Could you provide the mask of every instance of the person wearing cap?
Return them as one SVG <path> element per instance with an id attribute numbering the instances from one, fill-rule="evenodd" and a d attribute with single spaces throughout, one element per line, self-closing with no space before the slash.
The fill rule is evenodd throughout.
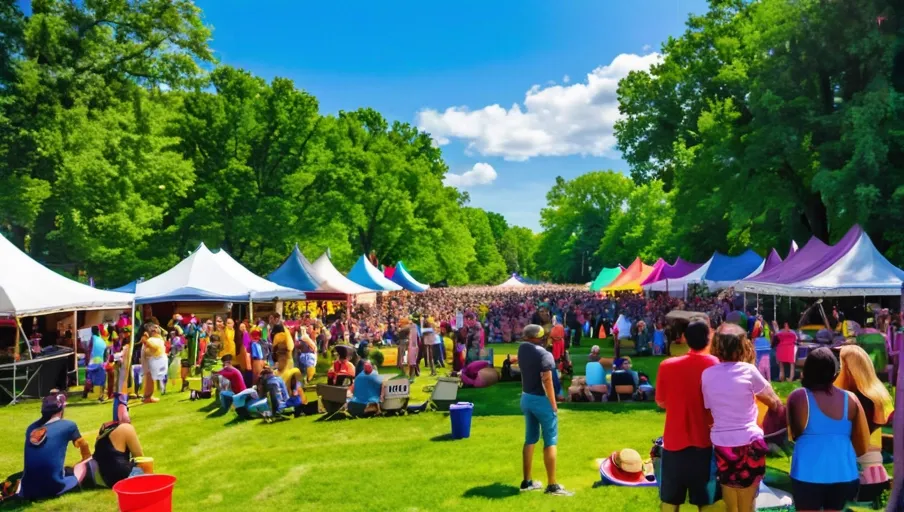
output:
<path id="1" fill-rule="evenodd" d="M 94 450 L 93 461 L 96 466 L 95 483 L 110 488 L 121 480 L 143 473 L 133 462 L 133 458 L 143 456 L 143 450 L 136 431 L 131 422 L 128 410 L 128 396 L 124 394 L 117 394 L 114 399 L 113 421 L 104 424 L 100 427 Z"/>
<path id="2" fill-rule="evenodd" d="M 354 380 L 354 387 L 351 402 L 367 406 L 366 405 L 374 403 L 378 404 L 382 402 L 383 394 L 383 382 L 370 361 L 364 361 L 363 370 Z"/>
<path id="3" fill-rule="evenodd" d="M 686 355 L 669 358 L 660 363 L 657 376 L 655 397 L 657 404 L 665 410 L 665 421 L 661 467 L 660 490 L 661 510 L 677 512 L 686 499 L 702 511 L 716 502 L 718 486 L 714 484 L 713 463 L 713 450 L 710 434 L 712 416 L 704 404 L 702 389 L 702 375 L 705 370 L 719 363 L 718 359 L 707 352 L 710 342 L 710 327 L 707 319 L 697 318 L 688 324 L 680 339 L 690 350 Z"/>
<path id="4" fill-rule="evenodd" d="M 76 424 L 63 418 L 66 405 L 66 396 L 55 389 L 42 400 L 41 418 L 26 429 L 24 455 L 24 471 L 19 492 L 21 499 L 35 500 L 53 497 L 78 489 L 89 473 L 88 461 L 92 456 L 87 441 L 82 437 Z M 67 446 L 70 442 L 81 451 L 81 461 L 70 469 L 64 466 L 66 456 Z"/>
<path id="5" fill-rule="evenodd" d="M 520 367 L 522 384 L 521 407 L 526 423 L 525 437 L 522 456 L 523 479 L 520 488 L 522 492 L 543 489 L 542 483 L 532 480 L 532 466 L 534 450 L 542 432 L 544 443 L 544 462 L 547 472 L 548 482 L 545 491 L 548 495 L 569 496 L 573 494 L 556 482 L 556 468 L 558 425 L 556 397 L 553 382 L 553 375 L 555 364 L 551 353 L 544 348 L 545 334 L 544 329 L 538 325 L 532 324 L 525 327 L 523 336 L 526 341 L 520 344 L 518 350 L 518 362 Z"/>

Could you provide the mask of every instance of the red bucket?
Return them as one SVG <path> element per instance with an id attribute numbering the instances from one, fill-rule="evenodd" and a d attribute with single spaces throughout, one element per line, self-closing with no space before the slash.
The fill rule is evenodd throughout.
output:
<path id="1" fill-rule="evenodd" d="M 172 492 L 177 478 L 170 475 L 152 474 L 150 475 L 140 475 L 122 480 L 112 487 L 118 498 L 120 512 L 172 512 Z"/>

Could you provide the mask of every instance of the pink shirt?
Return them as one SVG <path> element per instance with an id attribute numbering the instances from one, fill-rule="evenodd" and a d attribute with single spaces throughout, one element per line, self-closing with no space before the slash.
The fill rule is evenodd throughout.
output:
<path id="1" fill-rule="evenodd" d="M 755 439 L 764 435 L 762 429 L 757 425 L 758 409 L 756 403 L 756 395 L 761 393 L 770 385 L 753 364 L 740 362 L 718 364 L 705 370 L 702 375 L 702 388 L 705 407 L 711 411 L 714 423 L 710 433 L 713 445 L 724 447 L 734 447 L 747 445 Z"/>

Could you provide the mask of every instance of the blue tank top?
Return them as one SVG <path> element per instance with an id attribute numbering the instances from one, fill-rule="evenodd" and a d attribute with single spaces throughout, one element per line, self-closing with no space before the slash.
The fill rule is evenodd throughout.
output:
<path id="1" fill-rule="evenodd" d="M 790 475 L 793 479 L 803 482 L 821 484 L 827 484 L 847 482 L 858 480 L 859 475 L 856 457 L 851 439 L 852 423 L 848 418 L 849 396 L 846 392 L 842 419 L 838 420 L 830 418 L 823 413 L 810 391 L 806 390 L 808 406 L 808 421 L 803 433 L 795 442 Z"/>

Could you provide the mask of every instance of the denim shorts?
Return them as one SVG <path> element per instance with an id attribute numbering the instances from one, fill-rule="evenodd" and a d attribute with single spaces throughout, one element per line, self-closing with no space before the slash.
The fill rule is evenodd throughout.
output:
<path id="1" fill-rule="evenodd" d="M 547 397 L 525 393 L 523 393 L 521 399 L 521 408 L 525 418 L 526 429 L 525 432 L 525 445 L 532 445 L 538 442 L 542 431 L 543 440 L 545 446 L 553 446 L 557 445 L 558 430 L 557 423 L 557 414 L 553 409 Z"/>

